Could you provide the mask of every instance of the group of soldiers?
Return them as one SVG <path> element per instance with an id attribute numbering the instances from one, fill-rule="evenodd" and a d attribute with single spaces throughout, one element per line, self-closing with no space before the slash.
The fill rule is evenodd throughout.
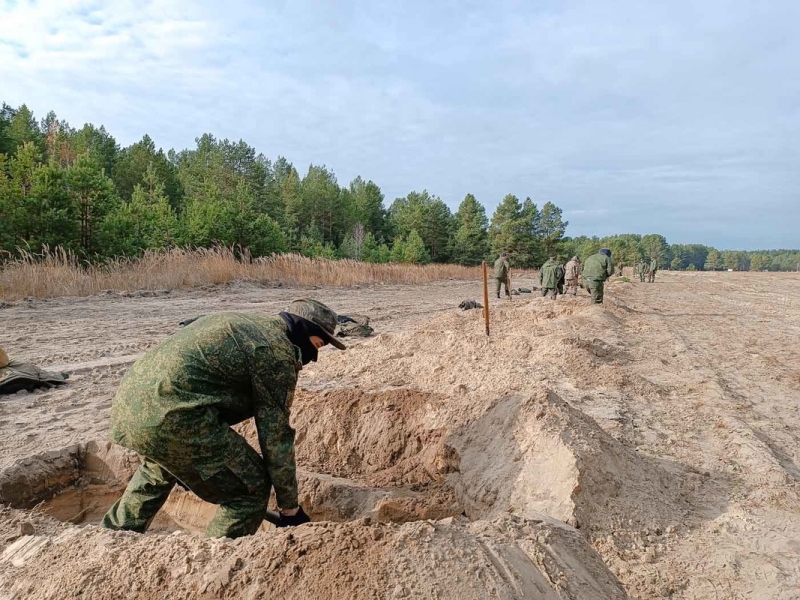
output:
<path id="1" fill-rule="evenodd" d="M 555 256 L 550 256 L 540 269 L 539 279 L 541 295 L 554 299 L 560 294 L 568 294 L 577 295 L 578 286 L 586 289 L 590 294 L 593 303 L 603 304 L 604 283 L 614 272 L 611 249 L 603 248 L 595 254 L 587 258 L 583 264 L 578 256 L 574 256 L 563 266 Z M 507 252 L 503 252 L 494 264 L 494 274 L 496 281 L 496 297 L 500 298 L 501 285 L 505 285 L 505 294 L 510 297 L 509 273 L 510 269 Z M 642 281 L 654 282 L 657 269 L 657 261 L 652 257 L 649 264 L 642 260 L 637 263 L 636 270 Z M 622 276 L 622 265 L 617 267 L 617 275 Z"/>
<path id="2" fill-rule="evenodd" d="M 640 282 L 646 282 L 653 283 L 655 280 L 655 276 L 658 269 L 658 265 L 656 259 L 651 257 L 649 264 L 644 260 L 638 261 L 636 265 L 636 272 L 639 276 Z"/>

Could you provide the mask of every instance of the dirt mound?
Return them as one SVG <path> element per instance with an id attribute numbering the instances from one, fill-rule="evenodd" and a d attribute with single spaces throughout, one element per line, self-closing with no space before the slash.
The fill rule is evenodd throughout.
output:
<path id="1" fill-rule="evenodd" d="M 368 393 L 355 389 L 341 389 L 315 394 L 299 393 L 293 406 L 293 423 L 298 432 L 296 442 L 298 462 L 309 470 L 325 472 L 344 477 L 363 479 L 373 485 L 401 485 L 420 484 L 439 481 L 457 466 L 458 458 L 443 440 L 448 429 L 429 422 L 428 415 L 437 411 L 447 402 L 447 397 L 405 389 Z"/>
<path id="2" fill-rule="evenodd" d="M 46 518 L 6 509 L 0 522 L 0 538 L 14 541 L 0 544 L 0 591 L 5 597 L 38 600 L 79 596 L 92 599 L 173 597 L 178 598 L 232 598 L 250 600 L 265 597 L 306 598 L 434 598 L 468 600 L 475 598 L 620 599 L 628 597 L 585 540 L 576 530 L 541 520 L 506 517 L 488 522 L 470 523 L 453 520 L 399 524 L 374 524 L 365 522 L 311 524 L 297 529 L 263 533 L 237 540 L 210 540 L 182 534 L 144 536 L 89 527 L 80 528 L 61 526 Z M 31 524 L 36 533 L 19 537 L 15 530 L 23 519 Z"/>
<path id="3" fill-rule="evenodd" d="M 513 395 L 500 399 L 478 420 L 447 438 L 461 458 L 458 471 L 448 476 L 468 514 L 476 518 L 485 518 L 504 513 L 523 515 L 544 513 L 580 528 L 586 528 L 593 536 L 621 530 L 664 529 L 683 523 L 690 510 L 690 502 L 704 483 L 704 476 L 681 465 L 641 455 L 625 447 L 600 428 L 594 420 L 570 406 L 549 390 L 542 389 L 532 396 Z"/>
<path id="4" fill-rule="evenodd" d="M 492 336 L 485 336 L 480 311 L 456 311 L 435 317 L 417 331 L 400 335 L 380 334 L 349 350 L 340 357 L 307 367 L 309 376 L 322 381 L 329 387 L 354 387 L 381 391 L 391 388 L 410 387 L 431 393 L 455 397 L 470 396 L 459 416 L 480 415 L 499 392 L 534 392 L 542 382 L 589 374 L 599 378 L 607 374 L 596 372 L 598 368 L 608 371 L 629 359 L 624 339 L 619 334 L 619 318 L 600 308 L 565 302 L 553 303 L 545 298 L 528 302 L 510 303 L 493 310 Z"/>

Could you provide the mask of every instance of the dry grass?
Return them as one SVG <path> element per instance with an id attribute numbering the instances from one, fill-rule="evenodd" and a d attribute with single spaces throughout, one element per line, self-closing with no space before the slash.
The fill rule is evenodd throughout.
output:
<path id="1" fill-rule="evenodd" d="M 15 300 L 26 297 L 90 296 L 104 290 L 127 291 L 188 288 L 240 280 L 281 283 L 290 286 L 324 285 L 341 286 L 360 284 L 420 284 L 431 281 L 451 279 L 480 279 L 480 269 L 450 265 L 371 264 L 347 260 L 310 259 L 296 254 L 275 255 L 267 258 L 253 259 L 224 246 L 208 249 L 172 249 L 161 252 L 148 252 L 139 259 L 119 259 L 100 265 L 84 265 L 72 254 L 59 248 L 38 254 L 23 253 L 20 257 L 0 266 L 0 299 Z"/>

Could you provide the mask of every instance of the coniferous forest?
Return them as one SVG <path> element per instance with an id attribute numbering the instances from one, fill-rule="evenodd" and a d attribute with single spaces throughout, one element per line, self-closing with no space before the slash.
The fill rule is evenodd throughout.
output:
<path id="1" fill-rule="evenodd" d="M 255 257 L 284 252 L 296 252 L 309 257 L 350 258 L 366 262 L 447 263 L 473 265 L 507 250 L 515 267 L 536 268 L 552 253 L 566 259 L 575 254 L 585 257 L 604 246 L 612 248 L 615 260 L 631 266 L 639 258 L 655 257 L 663 268 L 683 270 L 796 270 L 800 262 L 800 250 L 733 251 L 717 249 L 700 244 L 669 244 L 661 234 L 623 234 L 603 238 L 566 236 L 568 222 L 562 218 L 562 210 L 550 201 L 540 206 L 529 197 L 522 200 L 510 194 L 502 198 L 490 219 L 479 199 L 467 193 L 454 213 L 442 199 L 424 189 L 387 202 L 378 184 L 360 176 L 342 185 L 328 166 L 313 164 L 301 171 L 284 157 L 268 158 L 243 141 L 220 140 L 209 134 L 201 135 L 192 149 L 163 151 L 150 136 L 123 148 L 104 127 L 87 124 L 77 130 L 51 112 L 39 121 L 25 105 L 15 109 L 3 103 L 0 118 L 0 261 L 11 259 L 23 251 L 36 254 L 46 248 L 60 247 L 86 261 L 96 262 L 174 246 L 203 247 L 222 245 L 245 248 Z"/>

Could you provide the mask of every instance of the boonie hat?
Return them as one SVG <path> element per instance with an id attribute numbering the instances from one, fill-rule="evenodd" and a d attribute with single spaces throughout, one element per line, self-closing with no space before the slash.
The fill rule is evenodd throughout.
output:
<path id="1" fill-rule="evenodd" d="M 347 348 L 342 342 L 335 337 L 335 331 L 337 324 L 337 314 L 331 309 L 324 304 L 316 300 L 308 298 L 295 300 L 287 307 L 285 312 L 301 317 L 317 325 L 321 330 L 324 340 L 342 351 Z"/>

